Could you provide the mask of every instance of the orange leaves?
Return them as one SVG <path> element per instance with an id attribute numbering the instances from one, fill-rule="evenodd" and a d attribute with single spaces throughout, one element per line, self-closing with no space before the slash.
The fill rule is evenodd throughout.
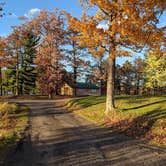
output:
<path id="1" fill-rule="evenodd" d="M 101 47 L 97 50 L 97 49 L 90 48 L 89 50 L 92 55 L 97 58 L 97 57 L 102 56 L 103 56 L 103 55 L 105 51 L 105 49 Z"/>
<path id="2" fill-rule="evenodd" d="M 80 35 L 76 37 L 72 38 L 72 40 L 77 40 L 79 41 L 79 45 L 82 46 L 92 47 L 96 46 L 101 45 L 101 42 L 105 40 L 103 37 L 103 35 L 104 31 L 100 29 L 97 29 L 97 22 L 90 17 L 90 18 L 85 15 L 84 14 L 81 21 L 76 18 L 74 18 L 70 15 L 68 13 L 67 17 L 69 22 L 69 29 L 71 29 L 77 32 L 80 32 Z"/>
<path id="3" fill-rule="evenodd" d="M 40 88 L 41 92 L 45 93 L 46 94 L 50 94 L 54 93 L 57 89 L 59 85 L 62 80 L 62 74 L 63 66 L 61 62 L 63 58 L 63 57 L 61 53 L 61 46 L 65 44 L 64 37 L 65 33 L 63 27 L 64 27 L 64 23 L 61 14 L 62 13 L 57 10 L 54 11 L 56 12 L 52 12 L 42 11 L 39 16 L 39 17 L 33 19 L 30 23 L 32 25 L 33 29 L 40 38 L 40 40 L 37 51 L 37 58 L 36 56 L 35 62 L 37 65 L 37 69 L 39 72 L 38 81 Z"/>
<path id="4" fill-rule="evenodd" d="M 154 1 L 150 3 L 146 0 L 144 2 L 131 0 L 129 1 L 124 0 L 120 1 L 97 0 L 88 0 L 90 1 L 81 0 L 82 4 L 89 4 L 89 7 L 95 5 L 99 9 L 96 13 L 92 19 L 86 19 L 85 16 L 87 17 L 89 16 L 84 15 L 84 20 L 79 21 L 79 20 L 74 19 L 72 23 L 76 31 L 77 29 L 84 36 L 86 35 L 91 36 L 91 40 L 97 40 L 96 46 L 99 40 L 105 44 L 105 34 L 98 31 L 93 23 L 97 22 L 106 21 L 109 23 L 109 27 L 107 31 L 106 30 L 107 36 L 107 40 L 110 38 L 114 39 L 111 42 L 119 44 L 125 46 L 129 45 L 133 45 L 136 47 L 144 46 L 146 44 L 152 47 L 159 41 L 159 45 L 164 39 L 164 35 L 162 30 L 153 25 L 157 23 L 159 13 L 163 13 L 163 5 L 165 5 L 165 1 Z M 120 39 L 116 38 L 116 34 L 120 34 Z M 150 33 L 150 38 L 148 37 Z M 110 41 L 106 43 L 110 43 L 111 46 Z"/>
<path id="5" fill-rule="evenodd" d="M 80 30 L 78 29 L 76 29 L 80 27 L 78 25 L 82 23 L 77 19 L 78 18 L 73 17 L 69 14 L 67 12 L 66 16 L 68 20 L 68 25 L 69 31 L 71 29 L 77 32 Z"/>
<path id="6" fill-rule="evenodd" d="M 128 51 L 122 50 L 117 50 L 116 53 L 116 57 L 122 57 L 123 56 L 128 57 L 132 56 L 132 53 Z"/>
<path id="7" fill-rule="evenodd" d="M 9 52 L 8 45 L 6 40 L 0 37 L 0 68 L 3 67 L 4 67 L 8 66 L 9 62 L 8 58 L 7 57 L 9 56 Z"/>

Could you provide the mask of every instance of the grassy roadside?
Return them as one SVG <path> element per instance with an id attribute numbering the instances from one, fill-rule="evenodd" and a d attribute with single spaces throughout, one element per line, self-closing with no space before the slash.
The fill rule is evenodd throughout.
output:
<path id="1" fill-rule="evenodd" d="M 25 106 L 18 105 L 14 103 L 10 104 L 6 102 L 2 102 L 4 103 L 0 103 L 0 166 L 6 157 L 8 153 L 8 152 L 13 150 L 16 144 L 22 137 L 26 127 L 27 127 L 28 123 L 28 108 Z"/>
<path id="2" fill-rule="evenodd" d="M 117 110 L 111 113 L 107 117 L 104 115 L 105 105 L 105 96 L 100 97 L 88 97 L 83 99 L 71 100 L 65 104 L 65 108 L 71 111 L 73 111 L 77 114 L 95 123 L 106 126 L 111 126 L 113 130 L 124 133 L 124 134 L 140 139 L 147 141 L 151 144 L 166 147 L 166 96 L 155 97 L 135 96 L 117 96 L 115 101 Z"/>

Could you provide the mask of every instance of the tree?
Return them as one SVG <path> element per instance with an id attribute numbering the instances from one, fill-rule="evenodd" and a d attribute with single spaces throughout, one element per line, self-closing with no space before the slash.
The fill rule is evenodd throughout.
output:
<path id="1" fill-rule="evenodd" d="M 135 87 L 136 91 L 135 89 L 135 94 L 138 95 L 139 93 L 139 87 L 142 86 L 143 88 L 145 80 L 143 79 L 145 79 L 144 76 L 144 71 L 145 63 L 143 59 L 139 58 L 138 58 L 136 59 L 135 59 L 133 64 L 134 72 L 134 81 Z"/>
<path id="2" fill-rule="evenodd" d="M 25 24 L 20 24 L 22 25 L 13 27 L 13 32 L 7 37 L 7 41 L 9 46 L 11 58 L 10 56 L 11 63 L 10 61 L 10 66 L 8 66 L 8 75 L 10 76 L 8 80 L 8 84 L 11 88 L 12 89 L 14 88 L 16 90 L 11 90 L 17 95 L 28 94 L 34 91 L 36 80 L 36 66 L 34 63 L 34 59 L 36 55 L 36 47 L 38 43 L 39 39 L 34 33 L 32 28 L 29 27 Z"/>
<path id="3" fill-rule="evenodd" d="M 156 51 L 149 51 L 147 55 L 146 56 L 145 63 L 145 67 L 144 71 L 146 76 L 146 87 L 151 88 L 154 90 L 154 96 L 157 87 L 162 87 L 166 86 L 166 58 L 165 53 L 161 54 L 160 52 Z"/>
<path id="4" fill-rule="evenodd" d="M 115 93 L 119 95 L 121 94 L 121 89 L 123 77 L 123 74 L 121 65 L 116 65 L 115 72 Z"/>
<path id="5" fill-rule="evenodd" d="M 12 74 L 13 78 L 10 78 L 14 81 L 13 83 L 15 95 L 18 96 L 19 94 L 19 70 L 21 59 L 21 55 L 22 43 L 21 32 L 20 34 L 21 30 L 20 27 L 13 27 L 13 32 L 8 36 L 6 40 L 7 40 L 8 45 L 10 52 L 10 66 L 9 66 L 11 74 Z"/>
<path id="6" fill-rule="evenodd" d="M 39 39 L 39 37 L 35 36 L 32 30 L 30 30 L 25 27 L 24 26 L 22 37 L 22 63 L 20 69 L 20 93 L 23 94 L 29 94 L 32 92 L 34 92 L 35 88 L 37 75 L 36 70 L 36 65 L 34 64 L 34 60 L 36 56 L 37 50 L 36 52 L 36 47 L 38 43 Z"/>
<path id="7" fill-rule="evenodd" d="M 125 62 L 121 68 L 122 80 L 121 82 L 123 87 L 124 87 L 125 91 L 125 94 L 130 95 L 130 91 L 133 84 L 134 78 L 134 69 L 132 63 L 128 61 L 125 61 Z"/>
<path id="8" fill-rule="evenodd" d="M 86 46 L 91 49 L 98 51 L 103 54 L 106 53 L 108 54 L 108 66 L 107 91 L 106 108 L 105 112 L 106 114 L 115 109 L 114 100 L 114 91 L 115 69 L 115 61 L 116 57 L 121 56 L 130 56 L 131 54 L 130 49 L 137 50 L 144 47 L 146 43 L 150 47 L 156 47 L 161 44 L 164 40 L 164 35 L 163 28 L 159 28 L 155 25 L 159 22 L 159 17 L 164 10 L 166 2 L 164 1 L 152 1 L 150 4 L 148 0 L 142 1 L 136 1 L 130 0 L 128 1 L 124 0 L 120 1 L 108 0 L 79 0 L 84 8 L 84 9 L 89 8 L 88 9 L 95 6 L 97 9 L 96 13 L 92 16 L 90 15 L 86 15 L 86 10 L 84 10 L 81 20 L 75 18 L 68 14 L 69 28 L 80 33 L 80 35 L 72 39 L 77 41 L 78 39 L 80 46 Z M 105 28 L 101 28 L 103 24 Z"/>
<path id="9" fill-rule="evenodd" d="M 36 35 L 40 36 L 39 47 L 38 45 L 37 52 L 37 58 L 36 56 L 35 62 L 37 65 L 38 77 L 38 81 L 40 88 L 41 92 L 49 95 L 49 98 L 51 98 L 53 94 L 54 93 L 58 94 L 58 89 L 61 82 L 62 81 L 63 65 L 62 66 L 63 57 L 61 49 L 63 49 L 61 47 L 64 43 L 64 24 L 62 16 L 61 18 L 61 13 L 57 10 L 54 12 L 41 11 L 39 16 L 35 18 L 33 18 L 33 20 L 28 23 L 28 26 L 33 28 Z"/>
<path id="10" fill-rule="evenodd" d="M 88 58 L 87 59 L 88 54 L 87 50 L 83 47 L 81 47 L 79 46 L 77 41 L 74 41 L 69 38 L 79 35 L 77 34 L 79 33 L 72 31 L 67 31 L 66 36 L 67 41 L 66 45 L 67 43 L 67 48 L 65 52 L 66 54 L 66 62 L 68 67 L 70 66 L 72 68 L 73 78 L 73 82 L 76 86 L 78 76 L 85 71 L 85 70 L 89 63 Z M 76 88 L 74 88 L 74 96 L 76 96 Z"/>
<path id="11" fill-rule="evenodd" d="M 90 69 L 88 69 L 87 80 L 88 81 L 92 83 L 96 84 L 96 82 L 97 82 L 100 89 L 100 95 L 101 95 L 106 92 L 103 92 L 104 88 L 105 90 L 105 85 L 107 77 L 107 62 L 104 57 L 105 56 L 100 55 L 102 56 L 94 56 L 93 63 L 90 67 Z"/>
<path id="12" fill-rule="evenodd" d="M 2 68 L 7 66 L 8 65 L 8 61 L 7 57 L 8 55 L 7 44 L 5 39 L 0 37 L 0 92 L 2 96 Z"/>

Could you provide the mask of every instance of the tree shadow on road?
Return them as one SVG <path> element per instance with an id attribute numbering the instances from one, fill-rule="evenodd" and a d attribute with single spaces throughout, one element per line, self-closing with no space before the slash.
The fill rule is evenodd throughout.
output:
<path id="1" fill-rule="evenodd" d="M 165 157 L 165 151 L 140 142 L 131 138 L 117 133 L 112 131 L 112 128 L 108 128 L 96 126 L 93 124 L 86 123 L 86 120 L 81 119 L 70 113 L 70 116 L 72 120 L 70 125 L 67 127 L 55 128 L 54 134 L 49 136 L 45 138 L 40 138 L 40 136 L 33 141 L 30 136 L 26 139 L 21 148 L 13 154 L 12 158 L 8 164 L 8 166 L 39 166 L 37 165 L 46 166 L 109 166 L 144 166 L 142 165 L 151 166 L 162 165 L 166 162 Z M 64 111 L 64 115 L 68 116 L 68 113 Z M 80 120 L 85 122 L 83 125 Z M 40 114 L 36 115 L 34 116 L 40 116 Z M 69 126 L 72 125 L 72 127 Z M 160 155 L 160 157 L 157 156 Z"/>

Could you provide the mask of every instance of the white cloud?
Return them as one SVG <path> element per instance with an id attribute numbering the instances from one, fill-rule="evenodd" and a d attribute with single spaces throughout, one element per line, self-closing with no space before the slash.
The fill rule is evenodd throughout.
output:
<path id="1" fill-rule="evenodd" d="M 33 8 L 29 10 L 27 14 L 24 15 L 25 17 L 30 18 L 37 16 L 38 16 L 41 10 L 38 8 Z"/>
<path id="2" fill-rule="evenodd" d="M 100 24 L 96 27 L 99 29 L 109 30 L 108 29 L 108 25 L 106 24 Z"/>

